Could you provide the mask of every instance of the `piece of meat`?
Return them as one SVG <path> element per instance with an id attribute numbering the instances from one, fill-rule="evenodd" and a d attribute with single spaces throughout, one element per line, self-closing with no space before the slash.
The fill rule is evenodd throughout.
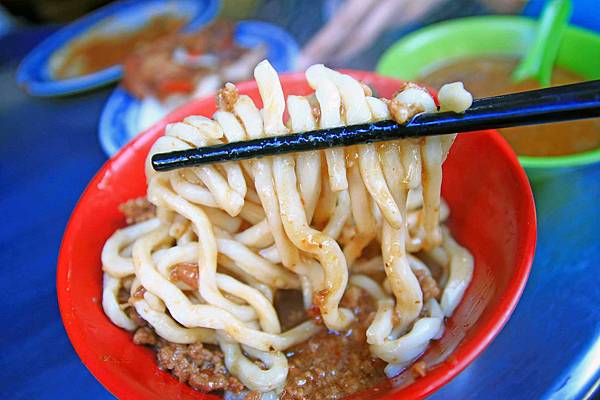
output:
<path id="1" fill-rule="evenodd" d="M 233 111 L 233 108 L 239 97 L 237 89 L 234 84 L 228 83 L 222 88 L 218 90 L 217 95 L 217 106 L 219 110 L 231 112 Z"/>
<path id="2" fill-rule="evenodd" d="M 250 391 L 244 398 L 244 400 L 261 400 L 262 396 L 263 395 L 259 392 L 255 391 Z"/>
<path id="3" fill-rule="evenodd" d="M 224 364 L 224 357 L 220 349 L 215 346 L 205 346 L 201 343 L 186 345 L 169 343 L 161 340 L 156 347 L 159 367 L 170 372 L 181 381 L 187 383 L 192 387 L 203 392 L 209 392 L 219 390 L 229 391 L 235 393 L 239 393 L 245 389 L 244 385 L 236 378 L 230 375 Z"/>
<path id="4" fill-rule="evenodd" d="M 146 198 L 142 197 L 139 198 L 131 199 L 119 205 L 119 211 L 123 213 L 126 219 L 126 223 L 129 225 L 142 222 L 150 219 L 155 217 L 156 213 L 156 209 L 154 205 L 149 202 Z"/>
<path id="5" fill-rule="evenodd" d="M 169 279 L 173 282 L 183 282 L 194 290 L 198 290 L 198 265 L 191 263 L 178 263 L 172 267 L 169 275 Z"/>
<path id="6" fill-rule="evenodd" d="M 133 339 L 134 343 L 138 345 L 144 345 L 153 346 L 157 344 L 159 340 L 157 336 L 151 328 L 147 327 L 138 328 L 134 334 Z"/>
<path id="7" fill-rule="evenodd" d="M 122 287 L 120 287 L 117 296 L 117 300 L 119 304 L 122 304 L 127 303 L 130 297 L 130 294 L 128 290 Z"/>
<path id="8" fill-rule="evenodd" d="M 430 275 L 425 272 L 417 269 L 414 273 L 418 280 L 422 290 L 423 294 L 423 302 L 426 303 L 430 298 L 439 299 L 441 291 L 438 284 Z"/>
<path id="9" fill-rule="evenodd" d="M 146 321 L 139 315 L 133 306 L 130 306 L 124 310 L 125 312 L 128 316 L 137 326 L 142 327 L 146 326 L 148 325 Z"/>
<path id="10" fill-rule="evenodd" d="M 425 361 L 421 360 L 412 365 L 411 370 L 412 374 L 413 373 L 414 378 L 423 377 L 427 374 L 427 365 Z"/>

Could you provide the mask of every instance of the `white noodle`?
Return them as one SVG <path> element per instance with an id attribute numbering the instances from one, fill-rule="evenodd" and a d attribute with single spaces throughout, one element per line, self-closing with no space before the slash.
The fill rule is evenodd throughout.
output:
<path id="1" fill-rule="evenodd" d="M 102 252 L 103 278 L 103 307 L 107 316 L 117 325 L 131 331 L 137 327 L 123 310 L 131 304 L 160 337 L 175 343 L 218 343 L 224 355 L 227 369 L 247 387 L 271 399 L 284 389 L 289 366 L 283 351 L 310 338 L 322 329 L 314 320 L 308 320 L 283 333 L 273 301 L 277 289 L 301 290 L 305 309 L 317 307 L 327 329 L 346 330 L 355 317 L 352 311 L 338 306 L 349 284 L 367 292 L 377 304 L 376 314 L 365 335 L 372 354 L 389 363 L 385 371 L 390 377 L 401 371 L 425 351 L 430 341 L 441 337 L 445 317 L 452 316 L 473 276 L 473 257 L 452 238 L 444 223 L 450 210 L 440 197 L 443 164 L 455 135 L 310 152 L 157 173 L 151 167 L 150 158 L 157 153 L 393 118 L 401 122 L 421 111 L 435 112 L 436 107 L 429 92 L 410 83 L 391 100 L 377 99 L 356 79 L 317 64 L 306 71 L 307 82 L 314 90 L 314 97 L 289 95 L 286 102 L 278 76 L 267 61 L 257 64 L 254 74 L 264 107 L 260 111 L 249 96 L 237 93 L 235 85 L 226 84 L 217 112 L 212 117 L 192 116 L 166 127 L 166 133 L 154 143 L 146 162 L 149 201 L 156 205 L 156 218 L 118 230 L 106 242 Z M 470 106 L 472 98 L 459 84 L 442 87 L 439 98 L 442 110 L 461 112 Z M 419 281 L 423 276 L 441 289 L 440 299 L 429 298 L 426 303 Z M 197 282 L 184 281 L 175 269 L 186 267 L 197 276 Z M 118 295 L 122 286 L 132 293 L 128 304 L 119 304 Z M 441 276 L 436 282 L 428 265 L 427 259 L 441 266 Z M 366 275 L 377 276 L 386 273 L 381 283 Z M 284 124 L 286 108 L 290 119 Z M 415 257 L 422 250 L 423 259 Z"/>

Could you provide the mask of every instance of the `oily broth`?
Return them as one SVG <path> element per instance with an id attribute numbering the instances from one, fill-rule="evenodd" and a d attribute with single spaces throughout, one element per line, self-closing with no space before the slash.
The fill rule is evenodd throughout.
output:
<path id="1" fill-rule="evenodd" d="M 540 88 L 537 82 L 530 80 L 515 84 L 511 82 L 511 75 L 518 62 L 516 58 L 498 56 L 478 59 L 469 58 L 443 65 L 432 70 L 421 76 L 419 80 L 437 89 L 447 82 L 462 81 L 467 89 L 477 98 L 493 96 L 515 92 L 531 90 Z M 501 134 L 506 138 L 517 154 L 529 156 L 559 156 L 587 151 L 600 147 L 600 119 L 595 119 L 543 125 L 500 129 Z M 555 68 L 552 77 L 552 86 L 561 85 L 583 81 L 582 77 L 561 68 Z"/>
<path id="2" fill-rule="evenodd" d="M 160 15 L 152 18 L 144 25 L 137 30 L 118 33 L 90 33 L 74 41 L 53 55 L 50 62 L 53 78 L 59 80 L 72 78 L 96 72 L 123 62 L 128 55 L 139 45 L 153 41 L 163 36 L 175 33 L 186 23 L 186 19 L 171 15 Z"/>

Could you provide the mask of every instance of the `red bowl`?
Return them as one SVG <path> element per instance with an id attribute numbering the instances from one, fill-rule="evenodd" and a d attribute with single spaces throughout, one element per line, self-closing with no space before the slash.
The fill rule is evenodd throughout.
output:
<path id="1" fill-rule="evenodd" d="M 463 370 L 497 335 L 509 318 L 525 286 L 534 253 L 536 237 L 536 219 L 533 197 L 525 174 L 511 149 L 497 132 L 489 131 L 459 135 L 444 166 L 443 194 L 451 208 L 450 227 L 457 240 L 473 253 L 475 260 L 473 280 L 456 312 L 447 322 L 445 333 L 441 340 L 434 342 L 423 357 L 430 368 L 426 376 L 415 380 L 408 372 L 381 386 L 353 398 L 422 398 L 439 388 Z M 103 166 L 90 183 L 75 208 L 65 232 L 58 261 L 57 289 L 61 315 L 71 342 L 84 363 L 98 380 L 117 397 L 123 399 L 198 399 L 215 398 L 197 392 L 157 367 L 153 351 L 133 344 L 131 334 L 113 325 L 104 314 L 101 305 L 101 249 L 106 239 L 118 228 L 124 225 L 124 219 L 117 208 L 120 203 L 145 194 L 144 160 L 152 143 L 161 135 L 167 123 L 178 121 L 191 114 L 213 115 L 216 102 L 211 98 L 193 101 L 175 111 L 129 144 Z M 399 81 L 367 72 L 351 72 L 355 77 L 369 83 L 381 97 L 389 97 L 402 85 Z M 307 94 L 311 92 L 302 73 L 281 75 L 281 80 L 286 93 Z M 249 94 L 260 105 L 258 91 L 253 81 L 237 85 L 241 92 Z"/>

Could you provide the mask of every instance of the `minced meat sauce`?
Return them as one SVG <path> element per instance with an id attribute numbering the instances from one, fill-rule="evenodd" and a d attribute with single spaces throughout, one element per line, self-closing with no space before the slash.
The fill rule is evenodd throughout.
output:
<path id="1" fill-rule="evenodd" d="M 170 343 L 157 336 L 150 327 L 141 327 L 135 332 L 133 340 L 135 344 L 152 346 L 155 350 L 158 364 L 160 368 L 169 372 L 181 381 L 202 392 L 225 391 L 240 393 L 245 389 L 244 385 L 236 378 L 229 374 L 224 364 L 224 357 L 219 348 L 213 345 L 208 345 L 197 343 L 187 345 Z"/>
<path id="2" fill-rule="evenodd" d="M 324 330 L 307 341 L 285 351 L 290 366 L 286 384 L 280 398 L 285 400 L 308 399 L 340 399 L 353 394 L 385 383 L 384 362 L 371 356 L 365 333 L 375 314 L 376 304 L 362 289 L 350 286 L 342 299 L 341 306 L 352 310 L 356 318 L 347 331 L 339 333 Z M 134 343 L 152 347 L 155 351 L 159 367 L 194 388 L 203 392 L 224 391 L 239 393 L 245 390 L 243 384 L 229 373 L 224 365 L 223 354 L 217 346 L 200 343 L 185 345 L 171 343 L 157 336 L 153 330 L 135 311 L 132 306 L 125 311 L 140 326 L 134 334 Z M 314 318 L 321 324 L 318 309 L 304 310 L 300 291 L 279 290 L 275 298 L 275 306 L 282 317 L 282 328 L 286 330 L 309 318 Z M 181 281 L 193 288 L 197 288 L 198 269 L 196 264 L 183 263 L 172 267 L 170 278 L 174 281 Z M 135 206 L 121 207 L 128 221 L 138 221 L 148 218 L 150 207 L 141 200 L 135 200 Z M 247 400 L 260 398 L 257 393 L 251 392 L 246 396 Z"/>
<path id="3" fill-rule="evenodd" d="M 368 389 L 381 383 L 385 378 L 383 370 L 386 365 L 382 360 L 372 357 L 367 343 L 365 332 L 372 320 L 376 307 L 369 295 L 361 289 L 354 287 L 349 287 L 340 305 L 350 309 L 355 313 L 356 318 L 347 331 L 338 334 L 324 331 L 311 338 L 306 342 L 289 349 L 286 353 L 289 364 L 289 371 L 286 385 L 279 398 L 288 400 L 305 399 L 340 399 L 357 392 Z"/>

